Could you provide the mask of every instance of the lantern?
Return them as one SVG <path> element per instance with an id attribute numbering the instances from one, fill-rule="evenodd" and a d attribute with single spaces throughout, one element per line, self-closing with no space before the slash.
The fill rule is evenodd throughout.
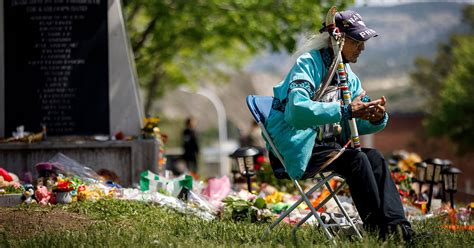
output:
<path id="1" fill-rule="evenodd" d="M 251 177 L 256 174 L 255 173 L 255 164 L 254 157 L 260 153 L 259 150 L 253 147 L 241 147 L 243 148 L 239 148 L 230 155 L 230 157 L 234 158 L 234 162 L 237 163 L 232 167 L 236 169 L 239 168 L 239 172 L 245 177 L 247 178 L 247 183 L 249 192 L 251 192 L 251 182 L 250 177 Z"/>
<path id="2" fill-rule="evenodd" d="M 433 193 L 433 188 L 434 184 L 439 182 L 440 180 L 440 175 L 441 169 L 444 164 L 444 161 L 438 158 L 433 158 L 435 159 L 428 159 L 424 161 L 427 165 L 425 176 L 425 182 L 430 183 L 427 208 L 428 213 L 430 210 Z"/>
<path id="3" fill-rule="evenodd" d="M 416 164 L 415 162 L 416 169 L 415 178 L 418 183 L 419 187 L 419 191 L 418 196 L 419 200 L 422 200 L 422 186 L 425 181 L 426 170 L 427 168 L 426 162 L 417 162 Z"/>
<path id="4" fill-rule="evenodd" d="M 460 172 L 462 171 L 457 168 L 453 167 L 448 167 L 450 168 L 445 168 L 442 172 L 443 179 L 444 183 L 444 190 L 449 193 L 450 193 L 450 199 L 451 207 L 454 208 L 454 204 L 453 195 L 457 190 L 457 180 L 458 174 L 462 173 Z"/>
<path id="5" fill-rule="evenodd" d="M 444 160 L 437 158 L 433 158 L 435 159 L 428 159 L 424 161 L 427 165 L 425 177 L 425 181 L 431 183 L 435 183 L 440 181 L 440 174 L 442 167 L 444 164 Z"/>
<path id="6" fill-rule="evenodd" d="M 445 170 L 449 169 L 451 167 L 452 163 L 452 161 L 447 159 L 444 159 L 443 162 L 441 173 L 441 174 L 443 174 L 442 172 Z M 441 175 L 441 180 L 445 180 L 444 179 Z"/>
<path id="7" fill-rule="evenodd" d="M 451 160 L 445 159 L 441 161 L 443 161 L 443 165 L 441 166 L 440 181 L 439 181 L 441 184 L 441 198 L 443 202 L 446 202 L 446 198 L 445 181 L 443 175 L 443 171 L 447 170 L 452 164 Z"/>
<path id="8" fill-rule="evenodd" d="M 239 172 L 240 174 L 240 169 L 238 164 L 236 160 L 231 163 L 231 172 L 233 176 L 233 182 L 235 186 L 236 180 L 236 176 Z M 231 154 L 230 157 L 232 157 L 233 158 Z"/>
<path id="9" fill-rule="evenodd" d="M 416 163 L 415 164 L 416 168 L 416 172 L 415 177 L 417 181 L 422 183 L 425 182 L 425 178 L 427 166 L 426 162 L 418 162 Z"/>

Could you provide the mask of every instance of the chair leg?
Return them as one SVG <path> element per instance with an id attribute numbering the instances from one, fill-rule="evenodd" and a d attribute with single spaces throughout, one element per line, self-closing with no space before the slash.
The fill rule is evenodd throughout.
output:
<path id="1" fill-rule="evenodd" d="M 318 213 L 312 205 L 310 200 L 309 200 L 307 196 L 304 192 L 301 187 L 298 183 L 297 180 L 293 180 L 294 183 L 298 190 L 300 194 L 304 199 L 310 209 L 312 214 L 316 217 L 317 221 L 322 225 L 323 229 L 323 230 L 328 238 L 333 241 L 334 244 L 337 244 L 336 243 L 333 236 L 327 229 L 321 219 L 321 218 Z"/>
<path id="2" fill-rule="evenodd" d="M 280 217 L 267 228 L 261 238 L 262 242 L 263 241 L 273 228 L 277 225 L 287 216 L 298 206 L 304 201 L 304 197 L 300 197 L 297 202 L 296 202 L 282 214 L 281 213 Z M 305 194 L 303 195 L 307 195 L 309 197 L 312 193 L 318 189 L 325 183 L 335 175 L 331 175 L 326 178 L 322 180 L 319 182 L 314 186 Z M 296 183 L 297 187 L 300 185 Z"/>
<path id="3" fill-rule="evenodd" d="M 342 205 L 340 201 L 337 196 L 338 195 L 334 195 L 334 197 L 333 197 L 336 202 L 336 203 L 350 225 L 356 233 L 359 239 L 362 239 L 362 236 L 357 228 L 351 219 Z M 326 182 L 325 184 L 330 193 L 333 193 L 333 191 L 330 185 Z M 335 191 L 336 193 L 341 189 L 342 189 L 346 183 L 345 181 L 337 188 L 340 189 Z"/>
<path id="4" fill-rule="evenodd" d="M 337 192 L 341 190 L 342 188 L 341 184 L 340 186 L 337 187 L 335 191 L 329 193 L 331 194 L 328 196 L 315 207 L 316 210 L 320 209 L 323 206 L 332 198 L 337 194 Z M 296 233 L 297 229 L 298 228 L 308 220 L 313 214 L 314 213 L 310 212 L 302 219 L 296 225 L 292 230 L 292 236 L 295 237 L 296 237 Z M 327 230 L 326 223 L 325 225 L 322 221 L 322 219 L 320 223 L 318 219 L 318 221 L 321 227 L 322 226 L 325 231 Z M 316 216 L 320 216 L 318 212 Z"/>
<path id="5" fill-rule="evenodd" d="M 340 201 L 336 195 L 334 198 L 336 202 L 336 203 L 347 220 L 353 229 L 356 233 L 360 240 L 361 238 L 362 240 L 362 236 L 357 228 L 345 210 L 340 202 Z M 325 184 L 330 193 L 332 193 L 332 189 L 330 185 L 326 182 Z M 346 184 L 345 180 L 342 184 L 341 182 L 340 188 L 342 189 L 342 187 Z M 323 174 L 320 174 L 321 178 L 325 178 Z M 337 193 L 339 190 L 336 191 L 336 192 Z"/>

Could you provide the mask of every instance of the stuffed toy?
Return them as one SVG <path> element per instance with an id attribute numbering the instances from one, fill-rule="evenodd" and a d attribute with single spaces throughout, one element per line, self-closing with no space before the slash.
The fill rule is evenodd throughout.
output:
<path id="1" fill-rule="evenodd" d="M 37 202 L 34 198 L 35 194 L 33 185 L 29 184 L 27 184 L 24 186 L 25 190 L 22 197 L 23 202 L 28 205 L 32 203 L 37 203 Z"/>
<path id="2" fill-rule="evenodd" d="M 5 180 L 3 176 L 0 176 L 0 189 L 2 189 L 7 187 L 11 184 L 9 182 Z"/>
<path id="3" fill-rule="evenodd" d="M 0 188 L 5 188 L 11 185 L 14 185 L 14 183 L 19 183 L 19 179 L 18 178 L 15 174 L 11 173 L 0 167 Z"/>
<path id="4" fill-rule="evenodd" d="M 14 181 L 13 180 L 13 179 L 9 173 L 4 169 L 0 167 L 0 176 L 3 177 L 4 180 L 8 182 Z"/>
<path id="5" fill-rule="evenodd" d="M 44 186 L 38 186 L 38 187 L 34 194 L 39 204 L 46 205 L 52 201 L 52 196 L 53 196 L 52 192 L 49 192 L 47 188 Z"/>
<path id="6" fill-rule="evenodd" d="M 19 177 L 15 174 L 13 173 L 8 173 L 10 176 L 12 180 L 11 182 L 15 182 L 20 183 Z"/>

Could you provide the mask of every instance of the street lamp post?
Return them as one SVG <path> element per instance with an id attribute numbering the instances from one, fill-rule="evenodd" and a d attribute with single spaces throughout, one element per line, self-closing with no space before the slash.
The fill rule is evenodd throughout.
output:
<path id="1" fill-rule="evenodd" d="M 190 93 L 194 93 L 205 97 L 212 103 L 215 108 L 217 113 L 218 123 L 219 148 L 218 153 L 219 151 L 220 171 L 221 176 L 227 174 L 227 157 L 224 153 L 224 145 L 227 140 L 227 125 L 226 121 L 227 121 L 225 109 L 223 104 L 219 97 L 212 91 L 204 88 L 200 88 L 195 92 L 186 87 L 180 87 L 179 90 Z"/>

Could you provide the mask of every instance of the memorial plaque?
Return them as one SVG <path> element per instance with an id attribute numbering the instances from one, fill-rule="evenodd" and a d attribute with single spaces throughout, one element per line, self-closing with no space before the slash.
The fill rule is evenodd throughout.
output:
<path id="1" fill-rule="evenodd" d="M 5 102 L 5 136 L 10 136 L 17 126 L 24 125 L 26 131 L 39 132 L 43 123 L 48 128 L 48 135 L 78 135 L 109 134 L 109 100 L 107 0 L 4 0 Z"/>

